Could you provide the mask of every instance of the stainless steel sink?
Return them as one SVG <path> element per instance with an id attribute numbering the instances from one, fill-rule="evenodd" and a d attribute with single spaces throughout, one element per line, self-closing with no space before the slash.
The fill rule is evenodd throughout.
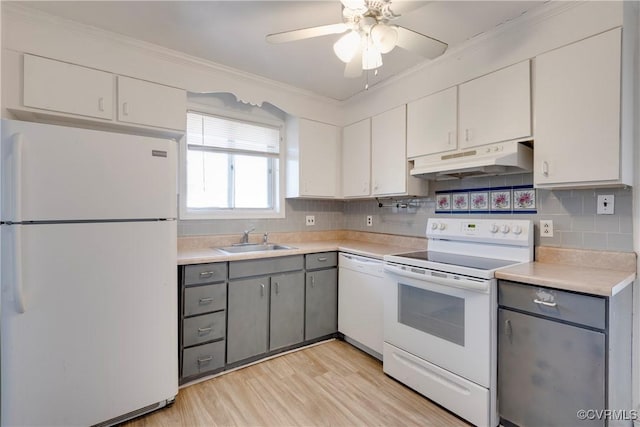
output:
<path id="1" fill-rule="evenodd" d="M 224 252 L 232 254 L 235 253 L 257 252 L 262 251 L 275 251 L 280 250 L 297 249 L 294 247 L 278 244 L 250 244 L 240 244 L 224 247 L 217 248 Z"/>

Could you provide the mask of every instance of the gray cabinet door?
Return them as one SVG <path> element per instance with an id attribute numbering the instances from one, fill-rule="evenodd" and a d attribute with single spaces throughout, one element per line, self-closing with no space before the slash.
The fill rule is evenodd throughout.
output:
<path id="1" fill-rule="evenodd" d="M 338 295 L 337 271 L 336 267 L 331 269 L 321 270 L 306 273 L 306 295 L 305 302 L 306 306 L 305 321 L 305 340 L 310 340 L 337 332 L 337 293 Z"/>
<path id="2" fill-rule="evenodd" d="M 269 349 L 273 350 L 302 342 L 304 338 L 304 272 L 293 273 L 271 276 L 271 304 L 270 327 L 270 342 Z"/>
<path id="3" fill-rule="evenodd" d="M 605 406 L 605 334 L 499 308 L 498 397 L 499 417 L 521 426 L 604 426 L 604 420 L 579 420 L 576 413 L 582 409 L 604 410 Z"/>
<path id="4" fill-rule="evenodd" d="M 227 350 L 227 363 L 229 364 L 267 352 L 269 305 L 269 277 L 261 277 L 252 279 L 231 281 L 228 286 L 228 311 Z"/>

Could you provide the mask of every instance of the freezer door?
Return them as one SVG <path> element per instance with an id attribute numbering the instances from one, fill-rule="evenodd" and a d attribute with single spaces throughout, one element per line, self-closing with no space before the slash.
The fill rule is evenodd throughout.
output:
<path id="1" fill-rule="evenodd" d="M 3 254 L 17 246 L 17 257 L 3 257 L 2 275 L 1 425 L 46 425 L 53 426 L 92 425 L 173 397 L 178 393 L 176 221 L 150 222 L 82 224 L 26 225 L 2 226 Z M 14 261 L 21 256 L 22 271 L 16 271 Z"/>
<path id="2" fill-rule="evenodd" d="M 176 207 L 176 141 L 25 122 L 2 120 L 2 220 L 15 222 L 32 221 L 174 218 L 177 214 Z"/>

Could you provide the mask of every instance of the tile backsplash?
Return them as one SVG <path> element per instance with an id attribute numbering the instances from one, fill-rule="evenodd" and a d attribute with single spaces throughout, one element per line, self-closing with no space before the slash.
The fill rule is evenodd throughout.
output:
<path id="1" fill-rule="evenodd" d="M 532 174 L 519 174 L 502 176 L 435 182 L 431 186 L 434 194 L 428 198 L 414 200 L 405 207 L 398 207 L 389 200 L 382 200 L 384 207 L 380 207 L 376 200 L 351 200 L 345 201 L 290 199 L 286 200 L 286 219 L 248 220 L 183 220 L 178 223 L 179 236 L 240 233 L 250 227 L 255 227 L 255 233 L 320 231 L 342 229 L 423 237 L 428 217 L 511 218 L 534 220 L 536 236 L 535 245 L 600 250 L 633 251 L 632 216 L 632 190 L 628 189 L 536 190 L 536 203 L 537 213 L 496 214 L 482 213 L 436 213 L 435 191 L 441 192 L 481 188 L 526 186 L 532 184 Z M 598 194 L 613 194 L 615 198 L 614 215 L 596 215 L 596 203 Z M 541 220 L 553 220 L 554 237 L 539 238 L 539 221 Z M 305 223 L 305 215 L 315 215 L 315 226 L 307 227 Z M 373 226 L 367 226 L 365 218 L 370 214 L 373 218 Z"/>

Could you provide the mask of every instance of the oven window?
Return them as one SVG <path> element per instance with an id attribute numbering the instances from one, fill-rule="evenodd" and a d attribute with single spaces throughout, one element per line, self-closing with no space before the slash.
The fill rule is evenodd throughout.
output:
<path id="1" fill-rule="evenodd" d="M 459 345 L 464 346 L 465 300 L 461 298 L 422 289 L 406 285 L 400 283 L 398 287 L 398 322 L 426 333 Z"/>

